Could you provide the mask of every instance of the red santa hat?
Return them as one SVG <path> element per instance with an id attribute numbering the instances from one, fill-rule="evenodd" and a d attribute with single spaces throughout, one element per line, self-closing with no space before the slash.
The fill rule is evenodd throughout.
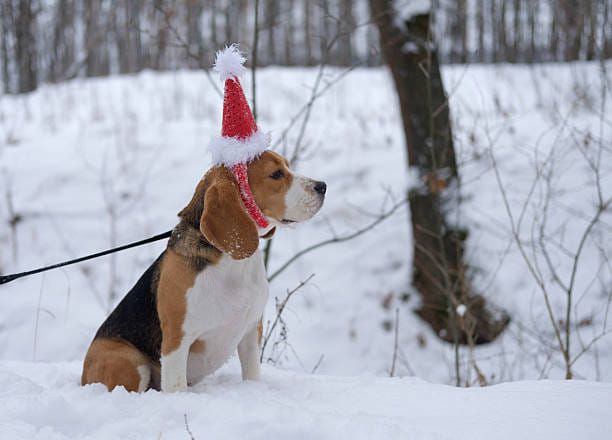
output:
<path id="1" fill-rule="evenodd" d="M 214 68 L 224 83 L 224 98 L 221 137 L 212 140 L 209 147 L 212 157 L 213 165 L 224 166 L 232 171 L 238 183 L 242 200 L 248 213 L 260 228 L 265 228 L 269 226 L 267 219 L 256 204 L 248 182 L 247 164 L 268 149 L 270 142 L 270 135 L 259 130 L 240 84 L 239 77 L 245 73 L 246 69 L 243 64 L 246 60 L 235 44 L 217 52 Z"/>

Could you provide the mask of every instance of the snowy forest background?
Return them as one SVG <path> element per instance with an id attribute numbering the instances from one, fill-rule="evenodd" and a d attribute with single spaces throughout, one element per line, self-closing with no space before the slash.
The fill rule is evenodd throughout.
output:
<path id="1" fill-rule="evenodd" d="M 272 133 L 272 148 L 286 156 L 299 173 L 328 182 L 326 205 L 311 222 L 278 232 L 271 242 L 262 243 L 270 284 L 270 299 L 264 316 L 263 377 L 261 383 L 242 383 L 236 358 L 184 395 L 107 393 L 102 386 L 78 386 L 83 355 L 101 322 L 166 245 L 161 242 L 0 285 L 0 438 L 23 439 L 110 438 L 507 438 L 604 439 L 612 429 L 609 410 L 612 399 L 612 73 L 612 2 L 603 0 L 0 0 L 0 275 L 26 270 L 142 239 L 171 229 L 210 163 L 206 144 L 221 130 L 222 84 L 210 69 L 217 49 L 238 41 L 250 68 L 241 82 L 261 128 Z"/>
<path id="2" fill-rule="evenodd" d="M 327 181 L 329 193 L 324 210 L 313 222 L 282 232 L 265 248 L 272 293 L 266 314 L 263 363 L 291 371 L 336 375 L 417 376 L 430 381 L 469 387 L 523 379 L 570 378 L 612 381 L 612 338 L 609 319 L 612 296 L 612 135 L 611 100 L 612 4 L 605 0 L 453 0 L 427 1 L 337 0 L 118 0 L 3 0 L 0 4 L 0 63 L 3 93 L 0 97 L 0 274 L 41 266 L 147 237 L 170 229 L 209 163 L 205 145 L 220 130 L 221 84 L 210 72 L 215 50 L 239 41 L 251 69 L 243 84 L 262 128 L 272 131 L 274 149 L 288 156 L 299 172 Z M 0 359 L 10 361 L 66 362 L 66 370 L 76 378 L 84 352 L 98 325 L 164 247 L 159 243 L 0 286 Z M 384 26 L 393 26 L 403 40 L 380 42 Z M 398 84 L 396 72 L 407 66 L 414 78 Z M 415 103 L 408 118 L 405 101 Z M 433 133 L 420 133 L 416 121 Z"/>
<path id="3" fill-rule="evenodd" d="M 310 66 L 319 64 L 377 66 L 382 62 L 378 45 L 378 32 L 372 23 L 367 0 L 121 0 L 4 0 L 0 6 L 1 32 L 0 60 L 3 90 L 10 93 L 33 91 L 39 84 L 60 82 L 76 77 L 92 77 L 139 72 L 144 69 L 163 70 L 208 68 L 216 50 L 229 42 L 240 41 L 244 48 L 251 48 L 254 36 L 254 7 L 258 7 L 258 34 L 260 49 L 257 65 Z M 612 8 L 607 0 L 436 0 L 434 5 L 436 38 L 442 63 L 532 63 L 554 61 L 592 60 L 612 57 L 612 47 L 609 30 Z M 397 0 L 398 9 L 412 6 L 413 0 Z M 326 47 L 335 39 L 331 49 Z"/>

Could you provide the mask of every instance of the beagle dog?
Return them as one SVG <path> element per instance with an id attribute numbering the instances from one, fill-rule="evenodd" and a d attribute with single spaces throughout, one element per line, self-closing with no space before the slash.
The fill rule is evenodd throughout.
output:
<path id="1" fill-rule="evenodd" d="M 235 178 L 227 168 L 220 166 L 210 169 L 198 184 L 192 199 L 179 214 L 180 221 L 173 230 L 166 249 L 145 272 L 97 331 L 85 357 L 81 384 L 102 383 L 110 390 L 120 385 L 129 391 L 144 391 L 151 388 L 167 392 L 183 391 L 223 365 L 237 348 L 243 380 L 257 380 L 260 376 L 260 348 L 262 336 L 262 316 L 268 295 L 268 284 L 262 257 L 258 249 L 260 237 L 268 239 L 273 235 L 277 226 L 308 220 L 318 212 L 324 201 L 327 184 L 292 173 L 286 159 L 274 152 L 266 151 L 248 165 L 248 180 L 256 203 L 271 224 L 265 229 L 258 228 L 245 209 Z"/>

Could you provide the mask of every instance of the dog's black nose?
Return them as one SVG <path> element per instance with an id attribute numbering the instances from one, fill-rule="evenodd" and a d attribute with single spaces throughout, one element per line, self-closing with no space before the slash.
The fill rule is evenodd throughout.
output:
<path id="1" fill-rule="evenodd" d="M 314 190 L 318 193 L 322 195 L 325 195 L 327 186 L 325 182 L 319 181 L 317 181 L 314 186 Z"/>

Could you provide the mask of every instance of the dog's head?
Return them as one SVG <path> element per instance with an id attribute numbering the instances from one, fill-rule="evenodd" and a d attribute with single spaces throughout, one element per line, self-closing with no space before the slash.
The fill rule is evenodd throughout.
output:
<path id="1" fill-rule="evenodd" d="M 261 233 L 266 238 L 271 238 L 277 226 L 302 222 L 311 218 L 319 211 L 325 198 L 326 184 L 294 173 L 290 170 L 288 160 L 276 153 L 267 151 L 248 164 L 248 179 L 255 201 L 272 226 L 266 230 L 260 230 L 247 212 L 241 199 L 237 183 L 229 170 L 222 166 L 212 168 L 199 183 L 191 201 L 179 214 L 182 220 L 199 229 L 206 239 L 212 244 L 235 259 L 242 259 L 250 256 L 257 250 Z"/>

